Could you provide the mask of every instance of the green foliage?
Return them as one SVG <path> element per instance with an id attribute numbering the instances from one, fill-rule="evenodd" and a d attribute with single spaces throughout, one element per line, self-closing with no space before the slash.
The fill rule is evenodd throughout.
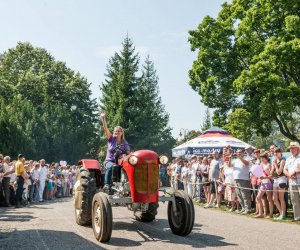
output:
<path id="1" fill-rule="evenodd" d="M 252 131 L 250 127 L 248 126 L 244 126 L 248 123 L 250 123 L 250 114 L 247 110 L 240 108 L 238 108 L 228 116 L 228 123 L 225 127 L 225 129 L 229 131 L 229 133 L 238 138 L 245 141 L 249 141 L 252 135 Z"/>
<path id="2" fill-rule="evenodd" d="M 120 52 L 115 54 L 109 61 L 105 81 L 100 88 L 102 95 L 100 99 L 100 107 L 106 114 L 108 123 L 111 131 L 117 124 L 124 128 L 126 140 L 131 144 L 138 149 L 151 149 L 161 153 L 168 153 L 176 141 L 171 137 L 171 128 L 168 126 L 169 118 L 161 101 L 158 88 L 158 77 L 152 61 L 147 57 L 142 67 L 141 76 L 139 76 L 139 56 L 136 52 L 130 37 L 126 37 L 122 43 L 123 48 Z M 106 143 L 105 138 L 101 138 L 100 158 L 103 159 L 106 152 Z"/>
<path id="3" fill-rule="evenodd" d="M 3 54 L 0 60 L 0 86 L 1 102 L 0 125 L 0 151 L 14 157 L 20 152 L 24 153 L 27 158 L 37 159 L 44 158 L 49 161 L 57 161 L 64 159 L 71 163 L 75 163 L 79 158 L 86 157 L 89 152 L 95 147 L 97 136 L 95 127 L 97 106 L 95 100 L 90 100 L 91 91 L 89 90 L 90 85 L 85 78 L 66 67 L 65 63 L 56 61 L 47 51 L 41 48 L 35 48 L 28 43 L 20 43 L 14 48 L 9 50 Z M 72 106 L 76 107 L 76 110 L 71 110 Z"/>
<path id="4" fill-rule="evenodd" d="M 208 107 L 205 112 L 205 115 L 203 123 L 201 127 L 201 131 L 203 132 L 211 128 L 212 126 L 211 117 L 210 112 Z"/>
<path id="5" fill-rule="evenodd" d="M 178 139 L 176 142 L 176 146 L 178 146 L 182 144 L 187 141 L 191 140 L 195 138 L 201 134 L 201 131 L 194 130 L 190 130 L 185 136 L 184 134 L 182 139 Z"/>
<path id="6" fill-rule="evenodd" d="M 203 103 L 215 110 L 213 117 L 214 125 L 226 127 L 232 133 L 241 138 L 248 138 L 253 132 L 264 137 L 271 133 L 272 122 L 276 122 L 281 133 L 289 139 L 299 141 L 300 137 L 292 131 L 291 124 L 295 110 L 300 107 L 300 8 L 300 0 L 280 0 L 276 1 L 268 0 L 251 0 L 245 1 L 233 0 L 231 4 L 225 2 L 217 18 L 205 17 L 197 30 L 190 31 L 189 39 L 192 51 L 199 50 L 198 57 L 189 73 L 191 87 L 201 95 Z"/>

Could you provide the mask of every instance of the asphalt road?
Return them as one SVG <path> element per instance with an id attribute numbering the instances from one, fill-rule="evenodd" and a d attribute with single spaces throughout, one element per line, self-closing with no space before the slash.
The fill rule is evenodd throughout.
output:
<path id="1" fill-rule="evenodd" d="M 253 249 L 257 250 L 264 249 L 300 249 L 300 226 L 292 224 L 275 222 L 251 218 L 219 211 L 215 209 L 207 210 L 200 207 L 195 207 L 196 216 L 194 229 L 188 237 L 182 237 L 173 235 L 168 226 L 166 204 L 160 204 L 159 212 L 155 221 L 150 223 L 143 223 L 135 221 L 131 212 L 121 206 L 113 208 L 114 223 L 111 241 L 106 244 L 101 244 L 94 239 L 92 228 L 79 226 L 75 223 L 72 198 L 63 198 L 56 201 L 47 202 L 20 209 L 8 208 L 0 208 L 0 249 L 90 249 L 117 249 L 126 248 L 131 249 L 135 248 L 146 249 L 188 249 L 192 248 L 245 249 Z"/>

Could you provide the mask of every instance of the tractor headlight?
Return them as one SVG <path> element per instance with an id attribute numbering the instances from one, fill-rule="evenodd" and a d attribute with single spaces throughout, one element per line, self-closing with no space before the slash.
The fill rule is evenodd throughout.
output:
<path id="1" fill-rule="evenodd" d="M 162 164 L 167 164 L 168 162 L 168 157 L 164 155 L 163 155 L 159 157 L 159 162 Z"/>
<path id="2" fill-rule="evenodd" d="M 130 164 L 134 166 L 135 165 L 137 164 L 138 160 L 137 156 L 133 155 L 131 155 L 128 160 Z"/>

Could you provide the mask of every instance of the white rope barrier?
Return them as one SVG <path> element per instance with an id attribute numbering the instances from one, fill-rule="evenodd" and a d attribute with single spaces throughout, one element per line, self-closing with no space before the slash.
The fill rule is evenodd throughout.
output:
<path id="1" fill-rule="evenodd" d="M 237 186 L 236 185 L 232 185 L 224 183 L 219 180 L 210 181 L 206 182 L 195 182 L 187 181 L 189 180 L 184 181 L 177 177 L 172 181 L 181 181 L 179 182 L 193 185 L 200 185 L 209 184 L 213 182 L 215 183 L 215 187 L 217 191 L 217 183 L 221 184 L 225 187 L 228 186 L 234 188 L 247 190 L 256 191 L 273 192 L 287 192 L 285 193 L 294 192 L 285 188 L 284 190 L 277 189 L 279 190 L 273 190 L 273 187 L 272 190 L 261 190 L 260 188 L 256 188 L 248 187 L 250 188 Z M 295 192 L 298 192 L 296 189 Z M 258 186 L 260 186 L 259 184 Z M 273 186 L 273 183 L 272 184 Z"/>

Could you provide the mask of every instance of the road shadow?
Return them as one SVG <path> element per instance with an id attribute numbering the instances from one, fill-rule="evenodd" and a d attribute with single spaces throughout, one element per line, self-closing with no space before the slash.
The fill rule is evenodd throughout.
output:
<path id="1" fill-rule="evenodd" d="M 189 235 L 184 237 L 173 234 L 169 227 L 168 220 L 166 219 L 158 219 L 154 221 L 149 223 L 144 223 L 134 220 L 131 222 L 115 221 L 113 224 L 113 230 L 120 230 L 133 231 L 137 232 L 139 238 L 134 242 L 141 244 L 145 242 L 152 242 L 171 243 L 177 246 L 176 247 L 180 248 L 180 245 L 189 246 L 198 248 L 215 247 L 234 246 L 238 246 L 233 243 L 226 242 L 224 238 L 220 236 L 207 234 L 200 232 L 202 225 L 195 223 L 193 230 Z M 113 236 L 109 244 L 110 245 L 121 247 L 126 247 L 126 241 L 117 239 L 115 241 Z"/>
<path id="2" fill-rule="evenodd" d="M 0 209 L 0 221 L 15 221 L 24 222 L 29 221 L 36 218 L 37 217 L 32 216 L 33 213 L 31 212 L 22 212 L 18 210 L 10 208 L 5 208 L 7 209 Z"/>
<path id="3" fill-rule="evenodd" d="M 47 230 L 23 230 L 19 231 L 17 230 L 13 230 L 15 231 L 3 232 L 0 233 L 0 249 L 6 249 L 4 250 L 13 249 L 53 249 L 58 250 L 73 249 L 105 249 L 99 245 L 92 242 L 84 238 L 79 235 L 72 232 L 59 231 Z"/>

